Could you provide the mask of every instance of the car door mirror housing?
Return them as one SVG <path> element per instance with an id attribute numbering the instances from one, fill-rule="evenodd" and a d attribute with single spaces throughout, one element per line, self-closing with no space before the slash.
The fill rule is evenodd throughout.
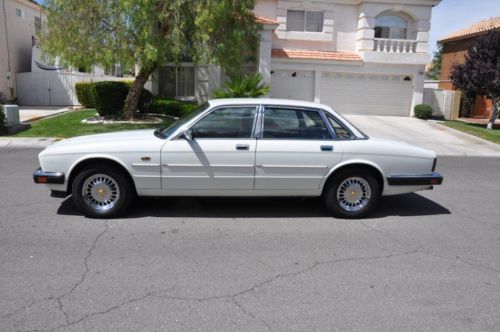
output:
<path id="1" fill-rule="evenodd" d="M 186 129 L 188 130 L 184 131 L 182 136 L 187 140 L 190 141 L 194 140 L 193 139 L 193 133 L 191 129 Z"/>

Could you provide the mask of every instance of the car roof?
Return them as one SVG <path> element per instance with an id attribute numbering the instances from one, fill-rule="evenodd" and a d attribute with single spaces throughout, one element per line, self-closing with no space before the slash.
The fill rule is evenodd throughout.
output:
<path id="1" fill-rule="evenodd" d="M 320 108 L 325 110 L 332 111 L 332 110 L 329 106 L 317 103 L 297 100 L 284 99 L 264 98 L 230 98 L 226 99 L 212 99 L 208 101 L 211 106 L 219 106 L 239 104 L 242 105 L 251 105 L 260 104 L 269 105 L 292 106 L 299 107 L 316 108 Z"/>

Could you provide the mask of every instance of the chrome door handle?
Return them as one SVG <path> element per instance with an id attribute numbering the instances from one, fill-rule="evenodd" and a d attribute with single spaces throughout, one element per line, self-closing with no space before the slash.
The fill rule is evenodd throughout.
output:
<path id="1" fill-rule="evenodd" d="M 330 145 L 322 145 L 321 147 L 321 151 L 326 151 L 330 152 L 334 151 L 334 147 Z"/>
<path id="2" fill-rule="evenodd" d="M 236 146 L 236 150 L 241 151 L 248 151 L 250 148 L 251 147 L 247 144 L 237 144 Z"/>

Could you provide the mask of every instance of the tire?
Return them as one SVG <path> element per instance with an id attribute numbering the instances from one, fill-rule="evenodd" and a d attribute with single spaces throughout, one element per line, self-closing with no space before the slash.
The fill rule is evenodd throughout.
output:
<path id="1" fill-rule="evenodd" d="M 380 185 L 373 173 L 368 170 L 360 168 L 345 169 L 334 175 L 333 179 L 327 183 L 323 198 L 326 205 L 335 216 L 340 218 L 351 219 L 362 218 L 368 215 L 378 204 L 381 194 Z"/>
<path id="2" fill-rule="evenodd" d="M 132 202 L 134 195 L 134 190 L 132 184 L 126 175 L 120 170 L 114 167 L 102 165 L 104 166 L 92 166 L 88 169 L 82 171 L 76 175 L 72 187 L 72 197 L 74 202 L 84 213 L 87 217 L 104 219 L 117 217 L 121 215 L 128 209 Z"/>

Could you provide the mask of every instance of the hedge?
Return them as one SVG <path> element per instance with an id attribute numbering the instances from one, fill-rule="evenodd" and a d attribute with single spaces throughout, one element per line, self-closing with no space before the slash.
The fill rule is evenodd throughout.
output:
<path id="1" fill-rule="evenodd" d="M 195 110 L 199 106 L 195 103 L 191 102 L 185 102 L 179 101 L 172 99 L 157 99 L 152 102 L 151 108 L 151 112 L 163 114 L 181 118 L 189 114 Z"/>
<path id="2" fill-rule="evenodd" d="M 103 117 L 121 118 L 126 96 L 127 96 L 129 90 L 128 83 L 116 81 L 104 81 L 100 82 L 94 83 L 91 88 L 92 101 L 98 113 Z"/>
<path id="3" fill-rule="evenodd" d="M 431 106 L 426 104 L 419 104 L 414 107 L 414 113 L 416 117 L 420 119 L 424 119 L 424 120 L 429 118 L 432 116 L 433 110 Z"/>
<path id="4" fill-rule="evenodd" d="M 75 84 L 76 93 L 78 98 L 79 103 L 83 105 L 86 108 L 92 109 L 97 107 L 94 101 L 96 97 L 92 95 L 92 88 L 98 83 L 103 83 L 101 82 L 94 83 L 79 83 Z M 152 101 L 153 97 L 152 93 L 147 89 L 143 89 L 138 102 L 138 110 L 143 111 L 148 111 L 151 106 Z M 115 85 L 112 83 L 118 83 L 118 85 L 127 89 L 127 95 L 129 90 L 133 83 L 133 81 L 103 81 L 106 82 L 111 82 L 111 85 Z M 126 96 L 123 99 L 123 103 L 124 103 Z"/>
<path id="5" fill-rule="evenodd" d="M 91 89 L 94 84 L 95 83 L 89 83 L 85 82 L 83 83 L 76 83 L 75 86 L 76 93 L 78 100 L 79 103 L 86 108 L 92 109 L 95 108 L 95 104 L 93 103 L 93 99 L 91 95 Z"/>

